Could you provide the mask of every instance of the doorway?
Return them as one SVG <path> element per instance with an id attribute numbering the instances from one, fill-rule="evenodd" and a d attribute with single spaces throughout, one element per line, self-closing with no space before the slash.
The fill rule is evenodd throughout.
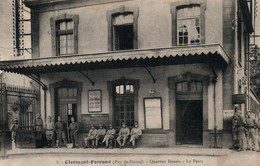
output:
<path id="1" fill-rule="evenodd" d="M 176 104 L 176 143 L 180 145 L 183 144 L 194 144 L 201 145 L 203 141 L 202 139 L 203 137 L 203 105 L 202 100 L 192 100 L 178 101 L 177 99 Z"/>
<path id="2" fill-rule="evenodd" d="M 54 91 L 56 91 L 55 95 L 56 99 L 55 104 L 56 109 L 55 110 L 55 121 L 57 121 L 57 117 L 60 116 L 63 122 L 65 122 L 68 126 L 71 122 L 71 117 L 74 117 L 75 121 L 77 121 L 78 113 L 77 108 L 78 110 L 78 104 L 77 97 L 78 95 L 77 88 L 59 88 Z"/>

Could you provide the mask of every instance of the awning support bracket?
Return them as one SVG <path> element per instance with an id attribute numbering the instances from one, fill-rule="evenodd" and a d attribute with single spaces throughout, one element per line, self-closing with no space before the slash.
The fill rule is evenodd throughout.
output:
<path id="1" fill-rule="evenodd" d="M 91 78 L 87 75 L 81 71 L 78 72 L 80 73 L 84 76 L 91 82 L 92 86 L 96 85 L 95 84 L 93 80 L 91 80 Z"/>
<path id="2" fill-rule="evenodd" d="M 151 67 L 150 70 L 146 67 L 144 67 L 148 73 L 151 77 L 153 81 L 153 83 L 156 83 L 156 79 L 154 77 L 151 72 Z"/>
<path id="3" fill-rule="evenodd" d="M 42 82 L 41 82 L 39 78 L 31 74 L 25 74 L 25 75 L 36 82 L 41 86 L 43 90 L 47 90 L 48 89 L 46 85 Z"/>

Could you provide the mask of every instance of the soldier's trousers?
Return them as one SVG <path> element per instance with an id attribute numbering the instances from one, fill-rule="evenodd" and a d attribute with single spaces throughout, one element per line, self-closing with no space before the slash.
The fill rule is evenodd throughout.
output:
<path id="1" fill-rule="evenodd" d="M 41 147 L 42 131 L 36 131 L 35 134 L 36 147 L 38 148 Z"/>
<path id="2" fill-rule="evenodd" d="M 238 132 L 239 147 L 240 150 L 245 150 L 247 145 L 246 137 L 245 134 L 245 130 L 243 129 L 239 129 Z"/>
<path id="3" fill-rule="evenodd" d="M 73 145 L 73 147 L 78 146 L 78 136 L 77 132 L 73 131 L 70 131 L 71 141 Z"/>
<path id="4" fill-rule="evenodd" d="M 66 138 L 65 131 L 57 131 L 57 136 L 58 146 L 61 146 L 62 140 L 63 142 L 65 145 L 65 147 L 67 143 Z"/>
<path id="5" fill-rule="evenodd" d="M 128 137 L 128 136 L 121 135 L 117 137 L 117 141 L 120 146 L 124 146 Z M 121 141 L 121 140 L 123 140 L 122 144 Z"/>
<path id="6" fill-rule="evenodd" d="M 249 143 L 249 148 L 251 149 L 258 150 L 259 147 L 258 144 L 256 137 L 256 130 L 253 128 L 249 128 L 249 141 L 248 139 Z"/>
<path id="7" fill-rule="evenodd" d="M 238 132 L 234 131 L 232 131 L 232 137 L 233 143 L 232 148 L 237 148 L 238 146 Z"/>
<path id="8" fill-rule="evenodd" d="M 88 136 L 90 137 L 86 137 L 84 141 L 85 142 L 85 146 L 88 146 L 89 148 L 89 141 L 92 141 L 92 145 L 94 145 L 94 143 L 95 137 L 93 136 Z"/>

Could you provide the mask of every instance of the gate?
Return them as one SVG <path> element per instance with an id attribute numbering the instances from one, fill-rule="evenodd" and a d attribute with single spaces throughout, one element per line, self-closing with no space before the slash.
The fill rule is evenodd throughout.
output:
<path id="1" fill-rule="evenodd" d="M 10 133 L 11 125 L 14 123 L 14 119 L 18 119 L 19 124 L 20 128 L 20 132 L 18 133 L 17 144 L 16 142 L 17 147 L 34 146 L 33 122 L 33 120 L 39 108 L 39 91 L 30 88 L 24 87 L 19 86 L 7 85 L 3 83 L 0 83 L 0 120 L 1 118 L 0 125 L 0 155 L 3 156 L 6 149 L 11 149 L 11 131 Z"/>

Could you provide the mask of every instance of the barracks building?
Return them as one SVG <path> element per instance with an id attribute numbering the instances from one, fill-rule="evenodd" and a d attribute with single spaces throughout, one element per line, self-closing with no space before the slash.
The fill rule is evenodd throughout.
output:
<path id="1" fill-rule="evenodd" d="M 249 109 L 249 99 L 250 89 L 248 83 L 248 68 L 249 36 L 253 31 L 250 1 L 241 0 L 100 0 L 25 0 L 24 3 L 31 9 L 32 59 L 7 61 L 1 62 L 1 70 L 26 75 L 39 84 L 40 98 L 38 104 L 39 108 L 33 113 L 40 112 L 45 123 L 50 114 L 56 122 L 59 114 L 64 122 L 70 123 L 70 117 L 74 116 L 80 125 L 79 143 L 83 146 L 83 139 L 87 134 L 91 124 L 97 125 L 102 124 L 106 126 L 111 122 L 118 130 L 124 121 L 131 128 L 136 121 L 144 132 L 138 143 L 139 147 L 170 147 L 186 145 L 195 145 L 199 147 L 222 147 L 226 148 L 232 146 L 231 123 L 231 118 L 233 114 L 234 105 L 238 104 L 244 113 Z M 33 131 L 26 131 L 25 137 L 33 136 Z M 21 138 L 24 146 L 26 142 Z M 252 110 L 257 114 L 256 110 Z"/>

